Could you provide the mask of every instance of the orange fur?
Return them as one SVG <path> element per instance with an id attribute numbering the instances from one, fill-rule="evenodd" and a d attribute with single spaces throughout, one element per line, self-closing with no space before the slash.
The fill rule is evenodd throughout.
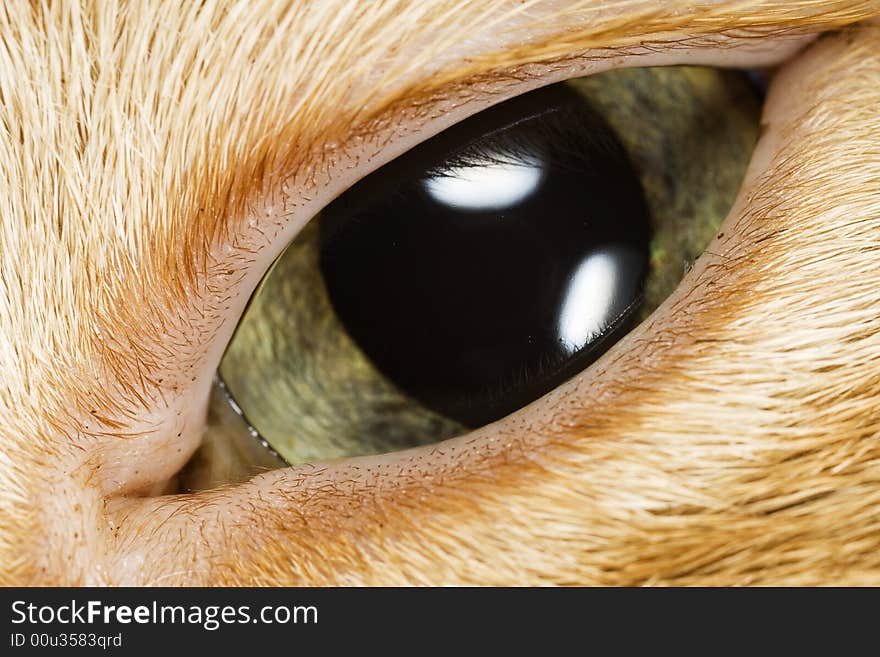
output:
<path id="1" fill-rule="evenodd" d="M 878 28 L 863 24 L 818 44 L 775 83 L 766 115 L 769 128 L 738 204 L 706 256 L 662 309 L 592 368 L 533 407 L 485 430 L 418 452 L 271 473 L 239 487 L 187 497 L 142 498 L 134 495 L 160 478 L 149 461 L 161 460 L 172 473 L 198 435 L 209 376 L 266 254 L 335 189 L 347 169 L 377 164 L 406 127 L 426 125 L 450 105 L 496 99 L 576 62 L 677 49 L 686 52 L 724 36 L 748 39 L 837 28 L 880 14 L 878 2 L 699 2 L 687 12 L 662 11 L 653 3 L 382 2 L 373 3 L 148 3 L 53 4 L 48 10 L 13 2 L 0 10 L 0 366 L 5 376 L 0 398 L 0 582 L 77 583 L 880 583 L 880 447 L 880 322 L 872 276 L 878 256 L 880 153 L 877 146 L 880 69 Z"/>

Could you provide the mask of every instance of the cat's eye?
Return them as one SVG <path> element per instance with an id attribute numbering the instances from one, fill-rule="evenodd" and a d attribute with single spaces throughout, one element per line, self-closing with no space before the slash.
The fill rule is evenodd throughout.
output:
<path id="1" fill-rule="evenodd" d="M 666 298 L 708 243 L 731 206 L 758 135 L 760 99 L 744 73 L 683 67 L 617 70 L 540 89 L 495 106 L 430 139 L 355 185 L 313 219 L 273 265 L 251 300 L 221 363 L 212 412 L 226 430 L 212 432 L 211 441 L 183 476 L 196 489 L 249 475 L 262 468 L 397 450 L 439 441 L 494 421 L 535 400 L 592 363 Z"/>

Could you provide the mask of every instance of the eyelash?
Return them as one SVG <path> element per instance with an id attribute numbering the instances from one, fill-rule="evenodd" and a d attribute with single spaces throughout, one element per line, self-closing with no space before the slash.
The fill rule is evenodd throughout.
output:
<path id="1" fill-rule="evenodd" d="M 579 120 L 571 110 L 554 108 L 546 112 L 529 117 L 486 136 L 485 139 L 475 140 L 459 151 L 449 154 L 441 167 L 431 168 L 425 172 L 424 177 L 443 176 L 456 169 L 491 164 L 526 164 L 536 154 L 548 157 L 565 155 L 563 162 L 587 162 L 586 153 L 593 157 L 598 153 L 619 155 L 610 141 L 598 139 L 599 133 L 591 129 L 591 124 Z M 569 170 L 578 173 L 590 173 L 580 166 L 572 166 Z M 524 128 L 516 131 L 507 129 L 520 123 Z M 579 146 L 577 150 L 570 149 L 572 144 Z M 552 150 L 547 149 L 548 143 Z"/>

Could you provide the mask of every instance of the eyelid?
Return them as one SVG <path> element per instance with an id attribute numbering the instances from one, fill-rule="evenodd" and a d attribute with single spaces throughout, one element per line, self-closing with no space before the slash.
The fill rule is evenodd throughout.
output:
<path id="1" fill-rule="evenodd" d="M 305 180 L 295 177 L 280 190 L 269 190 L 251 211 L 249 220 L 244 222 L 245 234 L 233 230 L 229 240 L 245 243 L 248 249 L 259 251 L 254 267 L 264 272 L 305 223 L 346 189 L 409 149 L 464 119 L 493 105 L 536 88 L 618 67 L 665 65 L 700 65 L 740 68 L 756 68 L 774 66 L 789 58 L 815 39 L 816 34 L 801 34 L 757 41 L 753 38 L 733 39 L 729 37 L 718 37 L 718 45 L 689 48 L 676 47 L 644 49 L 633 54 L 624 49 L 624 54 L 594 53 L 575 55 L 546 64 L 538 64 L 488 72 L 475 79 L 457 80 L 427 98 L 400 100 L 365 126 L 345 128 L 349 135 L 340 134 L 321 150 L 315 153 L 303 169 L 310 172 Z M 286 213 L 280 225 L 274 209 L 293 205 L 295 211 Z M 270 224 L 270 232 L 262 227 L 255 236 L 252 229 L 260 227 L 260 219 Z M 260 276 L 252 276 L 244 283 L 255 286 Z"/>
<path id="2" fill-rule="evenodd" d="M 377 125 L 385 125 L 383 131 L 358 133 L 359 138 L 341 139 L 313 160 L 306 169 L 310 172 L 307 183 L 296 177 L 279 188 L 271 188 L 251 205 L 244 232 L 232 230 L 228 238 L 235 247 L 226 246 L 219 262 L 234 262 L 246 257 L 248 266 L 233 271 L 238 280 L 233 288 L 229 290 L 225 323 L 214 340 L 211 351 L 203 361 L 202 381 L 207 391 L 225 348 L 250 296 L 270 266 L 306 223 L 343 191 L 410 148 L 483 109 L 535 88 L 617 67 L 688 64 L 752 67 L 778 63 L 810 42 L 815 36 L 801 35 L 756 43 L 753 39 L 732 40 L 723 36 L 723 46 L 648 51 L 616 57 L 578 56 L 551 64 L 531 67 L 527 73 L 495 71 L 464 95 L 446 91 L 413 112 L 402 111 L 399 115 L 384 118 Z"/>
<path id="3" fill-rule="evenodd" d="M 176 329 L 184 335 L 195 326 L 211 339 L 198 343 L 184 337 L 175 343 L 173 355 L 183 366 L 152 372 L 153 380 L 165 380 L 161 390 L 149 389 L 145 393 L 176 400 L 175 405 L 161 408 L 162 424 L 149 424 L 156 437 L 144 443 L 143 449 L 163 454 L 147 467 L 142 463 L 100 470 L 100 486 L 109 491 L 125 492 L 119 482 L 135 469 L 144 477 L 148 471 L 157 482 L 173 476 L 201 440 L 200 419 L 209 398 L 213 377 L 243 309 L 266 270 L 306 222 L 348 186 L 402 152 L 461 119 L 502 100 L 535 87 L 613 67 L 661 63 L 713 63 L 720 58 L 730 65 L 733 48 L 681 50 L 607 58 L 583 57 L 518 72 L 499 72 L 500 80 L 485 79 L 465 96 L 438 97 L 436 103 L 418 107 L 418 111 L 391 121 L 389 116 L 382 131 L 364 134 L 360 140 L 342 141 L 311 159 L 294 176 L 289 172 L 267 174 L 268 185 L 245 205 L 249 212 L 216 231 L 212 240 L 199 238 L 183 253 L 186 266 L 207 276 L 189 285 L 183 277 L 177 278 L 172 295 L 166 289 L 163 304 L 174 307 L 170 316 Z M 801 37 L 756 48 L 754 41 L 743 43 L 745 61 L 739 63 L 751 65 L 775 62 L 799 47 L 810 37 Z M 115 464 L 133 463 L 121 456 L 117 442 L 101 443 L 100 449 Z M 155 322 L 143 322 L 143 333 L 149 335 Z M 166 235 L 166 246 L 172 250 L 179 242 Z M 161 340 L 132 334 L 131 340 Z M 177 412 L 177 404 L 184 404 L 184 413 Z M 196 294 L 179 290 L 200 290 Z"/>
<path id="4" fill-rule="evenodd" d="M 758 134 L 760 104 L 742 73 L 701 67 L 656 67 L 613 71 L 530 92 L 468 119 L 407 153 L 334 201 L 296 240 L 271 270 L 224 357 L 220 372 L 254 428 L 293 464 L 396 450 L 419 443 L 436 442 L 506 416 L 581 371 L 610 344 L 653 311 L 682 278 L 681 262 L 693 262 L 708 245 L 734 198 Z M 460 153 L 502 159 L 516 149 L 553 170 L 555 200 L 526 240 L 532 244 L 553 241 L 553 219 L 571 215 L 576 226 L 569 239 L 517 260 L 502 284 L 466 308 L 470 323 L 485 327 L 524 299 L 556 299 L 557 292 L 526 293 L 530 282 L 552 280 L 555 270 L 570 302 L 574 269 L 563 263 L 573 242 L 584 247 L 576 258 L 580 265 L 590 239 L 602 240 L 604 257 L 587 261 L 604 267 L 588 269 L 592 296 L 600 279 L 607 287 L 626 286 L 624 271 L 643 271 L 637 253 L 660 253 L 650 277 L 652 293 L 610 313 L 608 300 L 599 319 L 580 303 L 575 333 L 565 330 L 570 350 L 561 361 L 559 333 L 551 335 L 538 367 L 522 359 L 525 346 L 498 359 L 497 344 L 521 337 L 504 333 L 517 323 L 514 315 L 478 337 L 476 329 L 459 345 L 454 327 L 441 328 L 438 314 L 406 324 L 420 312 L 418 298 L 430 298 L 432 310 L 442 306 L 441 285 L 428 295 L 425 282 L 405 294 L 407 312 L 374 333 L 356 328 L 380 326 L 401 307 L 399 300 L 383 307 L 383 298 L 397 298 L 393 281 L 406 281 L 414 271 L 430 271 L 431 254 L 443 251 L 444 237 L 458 226 L 453 217 L 433 214 L 431 202 L 416 210 L 426 195 L 421 171 L 442 172 L 461 165 Z M 399 424 L 398 436 L 410 431 L 407 441 L 382 441 L 396 419 L 392 405 L 385 404 L 378 433 L 370 414 L 355 414 L 345 398 L 333 406 L 349 410 L 344 416 L 358 419 L 331 432 L 312 417 L 340 417 L 335 411 L 321 415 L 314 405 L 298 406 L 294 398 L 320 398 L 357 385 L 360 399 L 375 399 L 368 382 L 349 377 L 340 389 L 328 383 L 347 370 L 340 360 L 308 366 L 312 354 L 329 352 L 316 344 L 333 345 L 335 332 L 321 322 L 323 338 L 317 343 L 307 318 L 321 315 L 326 299 L 309 295 L 324 284 L 290 263 L 309 262 L 317 234 L 334 245 L 328 285 L 337 316 L 376 366 L 409 391 L 414 372 L 426 372 L 429 391 L 448 385 L 440 402 L 434 392 L 415 392 L 412 397 L 464 423 L 442 433 Z M 515 362 L 516 384 L 500 375 L 485 383 L 495 391 L 491 401 L 482 398 L 482 387 L 468 387 L 471 375 L 441 375 L 464 352 L 472 362 L 481 348 L 487 363 Z M 468 281 L 467 245 L 459 238 L 437 263 L 447 279 L 462 275 L 449 298 L 458 300 L 479 287 L 480 274 Z M 615 225 L 630 227 L 613 235 L 598 227 L 591 239 L 583 235 L 584 218 L 594 206 L 600 228 L 605 204 L 643 196 L 651 198 L 646 207 L 617 205 Z M 394 244 L 392 251 L 423 253 L 377 285 L 358 288 L 375 271 L 394 267 L 395 253 L 382 254 L 386 244 Z M 446 227 L 425 242 L 406 242 L 414 216 L 433 217 Z M 401 359 L 409 337 L 433 323 L 432 349 Z M 486 306 L 505 290 L 519 290 L 519 298 L 476 322 L 471 309 Z M 528 344 L 534 347 L 559 308 L 540 305 L 547 312 L 528 332 Z M 517 274 L 553 250 L 554 262 L 515 283 Z M 326 373 L 309 379 L 309 392 L 288 398 L 282 391 L 300 388 L 302 370 Z M 599 179 L 605 181 L 566 208 L 567 190 L 583 190 Z M 540 201 L 536 192 L 523 216 L 502 223 L 510 227 L 527 221 Z M 631 250 L 615 265 L 608 242 L 627 243 Z M 488 249 L 477 246 L 475 262 L 485 271 Z M 328 436 L 352 436 L 344 451 Z M 379 293 L 367 303 L 346 304 L 345 299 L 367 299 L 373 290 Z M 393 216 L 401 216 L 392 231 L 380 229 Z M 479 243 L 480 234 L 463 232 L 459 237 Z M 649 226 L 650 236 L 640 240 L 638 226 Z M 427 362 L 446 345 L 448 356 Z M 454 302 L 441 317 L 457 317 Z M 620 179 L 636 181 L 621 194 Z M 636 227 L 625 218 L 646 217 Z M 323 426 L 323 435 L 302 427 Z M 599 328 L 583 327 L 585 316 Z M 383 348 L 395 344 L 391 359 Z M 440 203 L 457 206 L 456 200 L 440 199 Z M 614 165 L 631 159 L 634 167 Z M 575 348 L 578 339 L 597 330 Z"/>

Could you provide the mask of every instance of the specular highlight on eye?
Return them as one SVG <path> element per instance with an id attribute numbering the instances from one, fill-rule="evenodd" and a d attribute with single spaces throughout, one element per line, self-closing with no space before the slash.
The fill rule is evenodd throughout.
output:
<path id="1" fill-rule="evenodd" d="M 485 162 L 466 167 L 449 169 L 444 175 L 429 176 L 423 183 L 426 191 L 435 201 L 453 208 L 472 211 L 503 210 L 522 202 L 536 191 L 543 178 L 544 168 L 542 163 L 533 158 L 515 162 L 500 162 L 496 161 L 500 154 L 496 154 Z"/>

